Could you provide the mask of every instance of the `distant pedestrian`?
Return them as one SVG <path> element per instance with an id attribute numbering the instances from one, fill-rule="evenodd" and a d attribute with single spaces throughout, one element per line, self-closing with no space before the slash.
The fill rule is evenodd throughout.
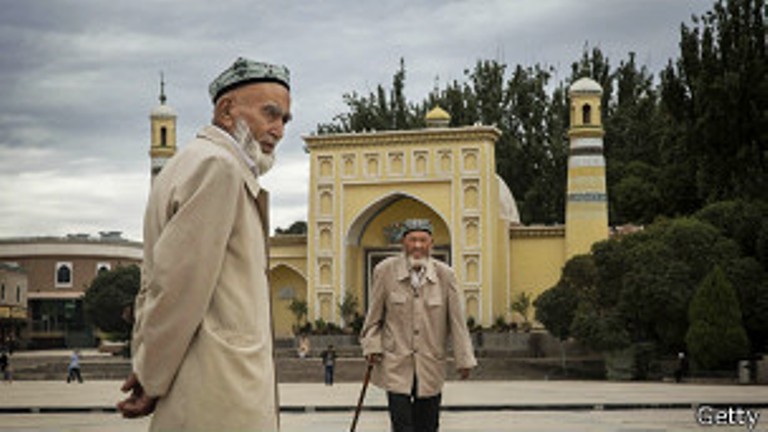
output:
<path id="1" fill-rule="evenodd" d="M 67 384 L 76 379 L 80 383 L 84 383 L 81 375 L 80 360 L 78 351 L 73 351 L 68 367 Z"/>
<path id="2" fill-rule="evenodd" d="M 2 373 L 4 382 L 8 383 L 12 383 L 12 369 L 10 363 L 10 358 L 8 354 L 3 350 L 0 354 L 0 370 Z"/>
<path id="3" fill-rule="evenodd" d="M 328 347 L 322 354 L 322 359 L 325 371 L 325 385 L 333 386 L 333 384 L 335 363 L 336 359 L 336 353 L 333 345 L 328 345 Z"/>
<path id="4" fill-rule="evenodd" d="M 685 375 L 687 374 L 688 370 L 688 361 L 685 353 L 681 351 L 678 354 L 678 363 L 677 368 L 675 371 L 675 382 L 680 383 Z"/>
<path id="5" fill-rule="evenodd" d="M 6 347 L 9 356 L 12 356 L 16 347 L 16 342 L 15 338 L 13 334 L 10 334 L 7 338 L 6 343 Z"/>
<path id="6" fill-rule="evenodd" d="M 299 357 L 303 359 L 303 358 L 307 357 L 310 351 L 310 342 L 308 337 L 304 334 L 302 334 L 299 339 L 298 347 L 297 352 Z"/>

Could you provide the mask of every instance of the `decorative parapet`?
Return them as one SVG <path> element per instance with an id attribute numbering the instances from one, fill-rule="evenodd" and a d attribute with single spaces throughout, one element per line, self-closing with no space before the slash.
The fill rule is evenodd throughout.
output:
<path id="1" fill-rule="evenodd" d="M 501 131 L 495 127 L 489 126 L 471 126 L 460 128 L 444 128 L 401 131 L 382 131 L 354 133 L 302 136 L 309 150 L 326 149 L 338 147 L 365 146 L 382 146 L 398 144 L 409 144 L 417 141 L 421 143 L 437 143 L 444 144 L 448 142 L 489 141 L 496 141 L 501 135 Z"/>
<path id="2" fill-rule="evenodd" d="M 534 225 L 530 226 L 516 225 L 510 226 L 510 238 L 529 238 L 552 237 L 565 237 L 565 227 L 562 225 L 549 226 L 543 225 Z"/>

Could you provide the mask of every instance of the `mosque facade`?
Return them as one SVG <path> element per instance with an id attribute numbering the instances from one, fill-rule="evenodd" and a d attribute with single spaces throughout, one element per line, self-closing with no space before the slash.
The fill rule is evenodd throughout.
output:
<path id="1" fill-rule="evenodd" d="M 450 115 L 438 107 L 427 115 L 427 128 L 419 130 L 304 136 L 311 163 L 306 236 L 276 236 L 271 239 L 270 266 L 276 334 L 288 337 L 295 319 L 288 306 L 293 299 L 307 300 L 309 321 L 321 320 L 343 325 L 339 305 L 350 295 L 358 301 L 360 314 L 364 315 L 370 295 L 372 270 L 379 261 L 401 251 L 397 236 L 399 226 L 408 218 L 428 218 L 434 226 L 434 256 L 452 265 L 462 291 L 466 313 L 482 326 L 490 326 L 500 316 L 506 321 L 521 320 L 510 312 L 511 301 L 523 292 L 534 298 L 557 283 L 564 263 L 574 255 L 588 253 L 592 244 L 609 237 L 608 214 L 600 107 L 602 89 L 594 80 L 583 78 L 570 87 L 571 127 L 565 226 L 522 226 L 515 201 L 507 185 L 496 173 L 495 146 L 501 131 L 491 126 L 448 127 Z"/>

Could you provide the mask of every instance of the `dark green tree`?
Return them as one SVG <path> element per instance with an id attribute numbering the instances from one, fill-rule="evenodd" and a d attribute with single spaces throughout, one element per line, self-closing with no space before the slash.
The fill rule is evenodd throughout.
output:
<path id="1" fill-rule="evenodd" d="M 662 101 L 669 120 L 665 143 L 667 179 L 674 198 L 684 199 L 683 192 L 695 188 L 697 200 L 708 203 L 726 199 L 739 198 L 752 199 L 764 197 L 768 186 L 766 171 L 768 160 L 768 62 L 766 56 L 766 8 L 763 0 L 729 0 L 716 2 L 711 10 L 699 18 L 694 17 L 693 26 L 681 25 L 680 58 L 667 66 L 662 74 Z M 679 203 L 674 210 L 691 213 L 691 205 L 696 205 L 696 199 L 688 203 Z"/>
<path id="2" fill-rule="evenodd" d="M 760 232 L 768 218 L 768 203 L 761 201 L 732 200 L 714 203 L 705 207 L 696 213 L 694 217 L 710 224 L 718 229 L 723 235 L 733 239 L 738 243 L 744 255 L 754 257 L 759 260 L 761 259 L 759 251 Z"/>
<path id="3" fill-rule="evenodd" d="M 279 227 L 274 230 L 276 234 L 307 234 L 307 225 L 306 221 L 294 221 L 289 227 L 284 229 Z"/>
<path id="4" fill-rule="evenodd" d="M 566 136 L 568 125 L 568 104 L 563 86 L 559 85 L 550 95 L 547 91 L 553 69 L 538 65 L 527 68 L 517 65 L 507 84 L 508 110 L 502 120 L 502 131 L 507 138 L 497 144 L 497 171 L 509 186 L 517 201 L 522 222 L 551 224 L 564 222 L 564 202 L 567 170 L 568 142 Z"/>
<path id="5" fill-rule="evenodd" d="M 706 370 L 733 366 L 737 360 L 745 356 L 749 349 L 749 341 L 741 321 L 742 317 L 735 290 L 720 267 L 716 266 L 707 276 L 701 284 L 690 304 L 689 315 L 691 324 L 686 335 L 686 342 L 688 350 L 695 365 Z"/>
<path id="6" fill-rule="evenodd" d="M 538 322 L 542 323 L 547 330 L 561 341 L 566 341 L 571 335 L 571 328 L 578 303 L 578 295 L 575 289 L 562 281 L 560 281 L 553 287 L 545 291 L 536 298 L 533 303 L 535 310 L 535 317 Z"/>
<path id="7" fill-rule="evenodd" d="M 126 311 L 132 307 L 140 286 L 140 268 L 134 264 L 129 266 L 121 266 L 109 271 L 100 272 L 86 291 L 83 301 L 86 318 L 99 329 L 110 334 L 118 340 L 125 340 L 130 337 L 132 323 L 127 320 Z"/>
<path id="8" fill-rule="evenodd" d="M 567 370 L 565 342 L 571 337 L 571 327 L 573 323 L 576 309 L 578 306 L 578 296 L 575 289 L 561 281 L 553 287 L 545 291 L 534 300 L 533 305 L 535 308 L 535 317 L 537 321 L 541 322 L 548 331 L 559 340 L 561 351 L 561 367 L 565 373 Z"/>

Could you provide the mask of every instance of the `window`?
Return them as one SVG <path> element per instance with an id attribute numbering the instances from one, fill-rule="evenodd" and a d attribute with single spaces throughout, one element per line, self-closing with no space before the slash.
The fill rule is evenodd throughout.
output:
<path id="1" fill-rule="evenodd" d="M 0 287 L 0 300 L 4 301 L 5 299 L 5 286 L 3 283 Z"/>
<path id="2" fill-rule="evenodd" d="M 111 270 L 111 264 L 108 262 L 98 262 L 96 266 L 96 274 L 97 276 L 102 273 Z"/>
<path id="3" fill-rule="evenodd" d="M 161 127 L 160 131 L 161 135 L 160 143 L 161 147 L 166 147 L 167 145 L 167 128 L 165 127 Z"/>
<path id="4" fill-rule="evenodd" d="M 17 285 L 16 294 L 16 301 L 17 303 L 21 303 L 21 287 Z"/>
<path id="5" fill-rule="evenodd" d="M 587 125 L 591 124 L 591 107 L 589 104 L 585 104 L 582 108 L 582 115 L 583 125 Z"/>
<path id="6" fill-rule="evenodd" d="M 72 286 L 72 262 L 59 262 L 56 266 L 55 283 L 56 287 L 61 288 L 68 287 Z"/>

